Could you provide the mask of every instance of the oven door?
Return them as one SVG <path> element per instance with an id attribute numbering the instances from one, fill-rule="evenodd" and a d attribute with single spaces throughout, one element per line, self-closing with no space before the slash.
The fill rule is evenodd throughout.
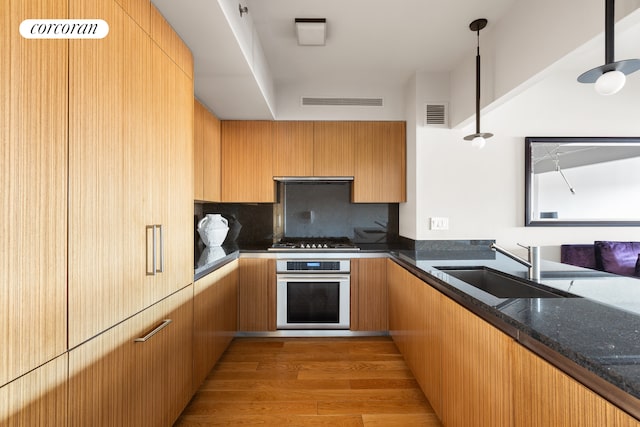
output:
<path id="1" fill-rule="evenodd" d="M 277 329 L 350 329 L 350 275 L 318 274 L 277 274 Z"/>

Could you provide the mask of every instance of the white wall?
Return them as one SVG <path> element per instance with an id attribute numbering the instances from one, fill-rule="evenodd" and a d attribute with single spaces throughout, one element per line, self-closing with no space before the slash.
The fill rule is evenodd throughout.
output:
<path id="1" fill-rule="evenodd" d="M 640 73 L 629 77 L 627 85 L 622 92 L 610 97 L 596 95 L 592 86 L 576 83 L 574 71 L 557 73 L 488 113 L 482 115 L 482 131 L 495 133 L 483 150 L 475 150 L 462 140 L 464 135 L 473 131 L 473 124 L 462 130 L 441 130 L 418 127 L 416 140 L 418 201 L 415 215 L 417 226 L 415 235 L 400 234 L 417 239 L 495 239 L 506 248 L 517 249 L 517 242 L 543 246 L 543 257 L 547 259 L 559 259 L 559 245 L 563 243 L 590 243 L 596 240 L 640 240 L 640 228 L 628 227 L 524 227 L 524 137 L 529 136 L 640 136 Z M 432 97 L 428 90 L 431 76 L 418 75 L 417 105 Z M 451 227 L 445 231 L 429 230 L 427 220 L 433 216 L 449 217 Z"/>

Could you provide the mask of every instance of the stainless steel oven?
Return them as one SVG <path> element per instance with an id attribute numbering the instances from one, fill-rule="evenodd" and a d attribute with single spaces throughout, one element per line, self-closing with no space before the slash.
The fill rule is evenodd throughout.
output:
<path id="1" fill-rule="evenodd" d="M 277 281 L 277 329 L 350 329 L 350 261 L 337 259 L 280 259 L 276 261 Z"/>

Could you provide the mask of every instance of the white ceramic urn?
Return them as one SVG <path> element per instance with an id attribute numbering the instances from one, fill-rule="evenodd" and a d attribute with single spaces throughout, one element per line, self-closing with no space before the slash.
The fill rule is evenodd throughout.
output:
<path id="1" fill-rule="evenodd" d="M 203 242 L 207 247 L 218 246 L 222 245 L 226 237 L 229 230 L 228 224 L 228 220 L 220 214 L 206 214 L 198 223 L 197 230 Z"/>

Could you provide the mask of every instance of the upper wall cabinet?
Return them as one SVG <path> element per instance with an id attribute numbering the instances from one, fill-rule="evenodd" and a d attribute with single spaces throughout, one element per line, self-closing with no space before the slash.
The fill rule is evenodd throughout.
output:
<path id="1" fill-rule="evenodd" d="M 268 121 L 222 121 L 222 202 L 274 203 L 275 199 L 275 188 L 273 178 L 273 154 L 274 122 Z"/>
<path id="2" fill-rule="evenodd" d="M 201 201 L 212 202 L 221 201 L 221 138 L 220 121 L 199 102 L 195 99 L 194 104 L 194 200 Z"/>
<path id="3" fill-rule="evenodd" d="M 18 25 L 26 18 L 67 18 L 68 1 L 42 1 L 4 0 L 0 9 L 0 49 L 2 56 L 0 64 L 0 148 L 0 181 L 2 192 L 0 214 L 0 309 L 0 386 L 61 354 L 66 350 L 67 194 L 67 174 L 68 42 L 64 40 L 26 40 L 19 34 Z"/>
<path id="4" fill-rule="evenodd" d="M 354 134 L 355 122 L 339 121 L 337 122 L 327 121 L 325 122 L 314 122 L 314 176 L 354 176 Z"/>
<path id="5" fill-rule="evenodd" d="M 355 166 L 353 190 L 352 198 L 353 202 L 397 203 L 406 201 L 406 185 L 405 122 L 357 122 L 355 126 Z"/>
<path id="6" fill-rule="evenodd" d="M 397 203 L 406 201 L 405 122 L 299 121 L 267 122 L 253 121 L 224 121 L 222 127 L 222 153 L 223 163 L 222 202 L 272 202 L 274 197 L 273 180 L 274 176 L 295 177 L 354 177 L 352 202 L 373 203 Z M 271 146 L 271 152 L 265 151 Z"/>
<path id="7" fill-rule="evenodd" d="M 313 154 L 314 140 L 314 123 L 302 121 L 274 121 L 275 130 L 273 168 L 273 176 L 313 176 L 314 160 Z"/>

